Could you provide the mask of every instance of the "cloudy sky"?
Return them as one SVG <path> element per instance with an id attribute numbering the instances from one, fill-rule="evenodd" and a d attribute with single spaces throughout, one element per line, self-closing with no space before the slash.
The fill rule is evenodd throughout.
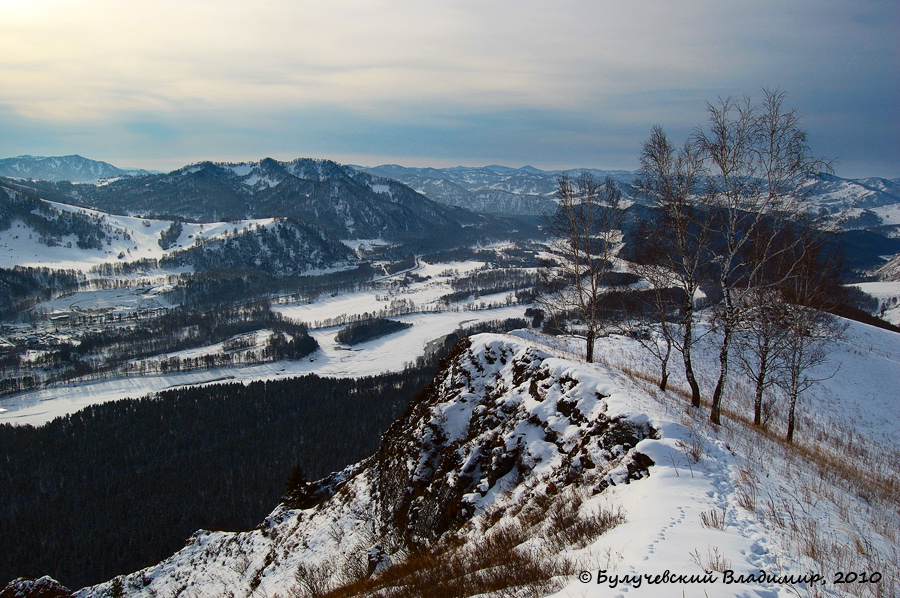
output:
<path id="1" fill-rule="evenodd" d="M 801 113 L 815 154 L 838 159 L 837 175 L 900 177 L 900 2 L 872 0 L 629 0 L 445 0 L 240 0 L 0 0 L 0 156 L 79 154 L 119 165 L 167 170 L 200 160 L 316 157 L 367 165 L 390 163 L 432 166 L 502 164 L 513 166 L 635 168 L 640 144 L 655 123 L 679 140 L 705 121 L 705 103 L 726 95 L 760 95 L 761 86 L 786 90 L 789 104 Z"/>

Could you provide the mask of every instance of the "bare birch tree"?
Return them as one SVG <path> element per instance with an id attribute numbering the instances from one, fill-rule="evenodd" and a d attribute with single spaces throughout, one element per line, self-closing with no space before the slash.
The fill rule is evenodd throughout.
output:
<path id="1" fill-rule="evenodd" d="M 564 174 L 558 178 L 557 191 L 558 208 L 547 220 L 547 229 L 552 238 L 550 249 L 559 259 L 556 267 L 545 271 L 547 289 L 539 302 L 555 317 L 571 313 L 580 319 L 585 329 L 586 347 L 586 361 L 593 362 L 595 341 L 600 324 L 598 309 L 600 296 L 604 291 L 619 232 L 621 191 L 615 182 L 608 176 L 602 183 L 586 170 L 573 180 Z"/>
<path id="2" fill-rule="evenodd" d="M 703 160 L 705 195 L 715 217 L 715 264 L 717 283 L 722 296 L 715 314 L 722 337 L 719 349 L 719 375 L 712 399 L 710 421 L 720 423 L 721 402 L 729 374 L 729 356 L 734 335 L 748 311 L 746 299 L 760 279 L 759 271 L 767 267 L 775 256 L 801 254 L 794 251 L 796 246 L 783 242 L 797 237 L 781 235 L 782 231 L 793 226 L 806 198 L 807 178 L 826 166 L 823 161 L 811 157 L 806 135 L 796 111 L 783 109 L 785 93 L 765 90 L 761 105 L 754 105 L 748 97 L 742 100 L 726 98 L 708 106 L 709 129 L 695 132 L 694 142 Z M 789 276 L 793 268 L 784 268 L 784 277 Z"/>
<path id="3" fill-rule="evenodd" d="M 649 283 L 649 289 L 618 291 L 621 315 L 616 326 L 618 332 L 636 341 L 660 363 L 660 380 L 658 386 L 663 392 L 667 389 L 669 374 L 669 364 L 673 351 L 679 350 L 681 334 L 678 318 L 678 292 L 669 286 L 670 276 L 658 266 L 651 264 L 631 264 L 631 271 Z"/>
<path id="4" fill-rule="evenodd" d="M 740 369 L 754 385 L 754 424 L 758 426 L 764 425 L 764 397 L 768 389 L 774 385 L 778 366 L 788 346 L 791 331 L 788 322 L 788 312 L 782 300 L 782 296 L 777 288 L 764 288 L 748 296 L 745 305 L 748 311 L 742 323 L 742 334 L 739 338 L 737 356 Z"/>
<path id="5" fill-rule="evenodd" d="M 811 243 L 804 251 L 795 271 L 791 277 L 780 285 L 782 292 L 782 304 L 785 314 L 786 341 L 778 362 L 775 382 L 788 396 L 788 421 L 786 437 L 787 442 L 792 442 L 796 427 L 796 416 L 797 406 L 802 394 L 816 383 L 830 378 L 837 374 L 840 364 L 830 371 L 822 371 L 821 367 L 828 361 L 830 346 L 842 338 L 847 327 L 846 322 L 825 311 L 832 305 L 831 292 L 837 281 L 837 260 L 820 243 Z"/>
<path id="6" fill-rule="evenodd" d="M 693 145 L 687 144 L 680 149 L 675 148 L 661 128 L 656 125 L 642 147 L 639 176 L 635 185 L 637 192 L 647 199 L 656 210 L 656 218 L 637 235 L 639 243 L 635 273 L 649 281 L 652 287 L 660 289 L 673 288 L 678 291 L 678 335 L 672 339 L 682 356 L 686 379 L 691 389 L 692 406 L 699 407 L 701 403 L 700 389 L 693 369 L 692 350 L 698 339 L 696 329 L 698 313 L 695 309 L 695 303 L 709 258 L 710 231 L 708 213 L 701 204 L 704 198 L 700 192 L 702 160 Z"/>

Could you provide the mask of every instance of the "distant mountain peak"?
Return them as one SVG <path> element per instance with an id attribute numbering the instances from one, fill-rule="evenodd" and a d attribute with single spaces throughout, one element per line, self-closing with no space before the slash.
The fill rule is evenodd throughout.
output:
<path id="1" fill-rule="evenodd" d="M 54 181 L 91 182 L 118 177 L 150 174 L 149 171 L 129 169 L 122 169 L 102 161 L 92 160 L 76 154 L 62 156 L 40 156 L 24 155 L 13 158 L 0 159 L 0 175 L 12 178 Z"/>

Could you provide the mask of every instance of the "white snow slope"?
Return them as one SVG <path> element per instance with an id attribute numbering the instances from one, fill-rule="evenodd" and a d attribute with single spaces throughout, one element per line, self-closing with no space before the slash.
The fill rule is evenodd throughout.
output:
<path id="1" fill-rule="evenodd" d="M 433 570 L 447 569 L 461 553 L 472 570 L 452 578 L 453 582 L 497 579 L 504 557 L 514 573 L 546 572 L 540 584 L 489 595 L 618 596 L 891 596 L 900 593 L 898 558 L 897 446 L 857 436 L 856 443 L 840 423 L 843 405 L 838 393 L 827 415 L 807 420 L 795 447 L 732 420 L 719 428 L 706 424 L 706 410 L 690 411 L 678 390 L 658 392 L 627 340 L 613 337 L 601 342 L 601 360 L 612 364 L 622 355 L 634 368 L 628 373 L 611 365 L 578 363 L 564 357 L 577 343 L 553 347 L 530 331 L 521 336 L 477 335 L 453 355 L 428 392 L 385 436 L 377 455 L 298 492 L 292 508 L 281 505 L 256 530 L 240 533 L 199 531 L 167 561 L 119 579 L 127 596 L 305 596 L 356 579 L 369 579 L 356 595 L 403 596 L 429 594 L 427 571 L 402 572 L 401 562 L 428 562 Z M 854 325 L 850 339 L 875 345 L 894 374 L 887 389 L 896 387 L 900 339 Z M 896 393 L 876 426 L 897 426 Z M 108 583 L 78 591 L 79 598 L 100 598 L 113 587 Z M 438 552 L 433 561 L 418 561 L 415 546 Z M 485 565 L 486 546 L 504 555 Z M 611 529 L 602 534 L 598 523 L 604 513 Z M 728 406 L 735 411 L 744 408 L 738 396 Z M 854 572 L 853 583 L 840 583 L 848 572 Z"/>
<path id="2" fill-rule="evenodd" d="M 62 239 L 61 245 L 49 247 L 39 241 L 40 234 L 21 222 L 14 222 L 9 229 L 0 232 L 0 267 L 9 268 L 16 266 L 45 267 L 86 271 L 95 266 L 105 263 L 123 263 L 145 258 L 150 259 L 159 259 L 175 251 L 191 247 L 202 241 L 222 237 L 237 229 L 240 233 L 258 226 L 270 226 L 276 220 L 271 218 L 235 222 L 193 223 L 184 223 L 181 235 L 169 250 L 163 250 L 159 244 L 160 234 L 171 225 L 171 221 L 108 214 L 94 210 L 48 201 L 51 206 L 61 211 L 79 212 L 88 215 L 102 217 L 104 223 L 110 227 L 110 244 L 101 249 L 82 249 L 75 246 L 75 235 Z M 71 243 L 71 247 L 65 247 L 67 242 Z"/>

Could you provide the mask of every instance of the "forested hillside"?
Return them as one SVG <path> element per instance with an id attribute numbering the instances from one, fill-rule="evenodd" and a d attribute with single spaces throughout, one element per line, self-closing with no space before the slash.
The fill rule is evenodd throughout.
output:
<path id="1" fill-rule="evenodd" d="M 152 564 L 178 549 L 196 529 L 249 529 L 258 524 L 278 500 L 292 471 L 298 466 L 313 480 L 372 454 L 382 433 L 402 412 L 406 405 L 434 374 L 434 367 L 424 367 L 400 373 L 354 379 L 329 379 L 311 375 L 297 379 L 176 389 L 138 400 L 126 400 L 94 406 L 40 427 L 0 425 L 0 452 L 4 457 L 0 480 L 0 587 L 15 576 L 48 574 L 70 587 L 80 587 Z"/>

